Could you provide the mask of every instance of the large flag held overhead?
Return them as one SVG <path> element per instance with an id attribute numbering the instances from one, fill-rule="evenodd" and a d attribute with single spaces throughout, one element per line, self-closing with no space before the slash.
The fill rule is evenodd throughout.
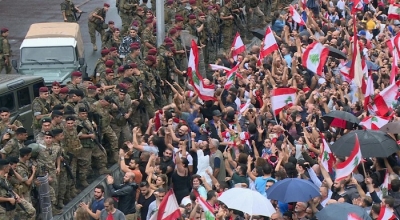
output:
<path id="1" fill-rule="evenodd" d="M 365 117 L 360 123 L 360 125 L 364 127 L 365 129 L 378 130 L 385 125 L 390 121 L 390 118 L 386 117 L 374 116 L 367 116 L 369 117 Z"/>
<path id="2" fill-rule="evenodd" d="M 232 58 L 236 61 L 237 60 L 237 56 L 242 53 L 246 51 L 246 48 L 240 36 L 239 32 L 237 32 L 232 43 L 232 45 L 231 47 L 235 48 L 234 49 L 231 54 Z"/>
<path id="3" fill-rule="evenodd" d="M 170 189 L 166 194 L 163 199 L 157 211 L 150 218 L 150 220 L 175 220 L 181 217 L 181 213 L 174 193 L 172 189 Z"/>
<path id="4" fill-rule="evenodd" d="M 227 76 L 227 81 L 224 86 L 225 91 L 226 90 L 229 90 L 231 86 L 235 83 L 235 79 L 236 73 L 238 69 L 239 65 L 237 65 L 229 71 L 226 76 Z"/>
<path id="5" fill-rule="evenodd" d="M 391 186 L 390 175 L 387 169 L 386 170 L 385 177 L 384 181 L 381 186 L 382 195 L 387 197 L 389 190 L 391 190 Z"/>
<path id="6" fill-rule="evenodd" d="M 297 23 L 302 26 L 305 26 L 306 25 L 304 21 L 300 15 L 292 5 L 289 5 L 289 12 L 293 20 Z"/>
<path id="7" fill-rule="evenodd" d="M 362 160 L 361 150 L 360 147 L 359 140 L 357 134 L 355 136 L 356 140 L 355 141 L 354 147 L 349 157 L 343 162 L 336 165 L 336 180 L 334 181 L 339 181 L 349 176 Z"/>
<path id="8" fill-rule="evenodd" d="M 214 94 L 215 90 L 214 91 L 215 87 L 213 84 L 209 85 L 205 84 L 202 77 L 199 73 L 198 68 L 198 59 L 199 61 L 198 54 L 198 50 L 196 42 L 193 39 L 192 41 L 190 53 L 187 72 L 190 84 L 194 87 L 200 99 L 204 101 L 215 100 Z"/>
<path id="9" fill-rule="evenodd" d="M 201 197 L 197 191 L 198 190 L 193 190 L 194 194 L 196 197 L 198 202 L 201 206 L 203 210 L 205 215 L 205 219 L 208 220 L 214 220 L 215 218 L 214 212 L 214 208 L 206 201 Z"/>
<path id="10" fill-rule="evenodd" d="M 278 89 L 273 89 L 271 95 L 271 105 L 275 115 L 278 115 L 286 106 L 288 107 L 292 106 L 296 99 L 296 94 L 297 90 L 293 88 L 276 88 Z"/>
<path id="11" fill-rule="evenodd" d="M 396 4 L 390 4 L 388 11 L 388 19 L 395 20 L 400 20 L 400 5 Z"/>
<path id="12" fill-rule="evenodd" d="M 318 42 L 314 42 L 307 47 L 303 54 L 302 59 L 302 65 L 308 69 L 309 70 L 321 76 L 323 75 L 323 68 L 329 54 L 329 49 L 320 43 Z"/>
<path id="13" fill-rule="evenodd" d="M 384 116 L 390 111 L 394 109 L 397 102 L 398 95 L 398 91 L 400 87 L 400 81 L 397 81 L 397 82 L 387 87 L 374 97 L 374 103 L 372 106 L 372 110 L 379 116 Z"/>
<path id="14" fill-rule="evenodd" d="M 363 70 L 361 53 L 357 35 L 355 34 L 353 37 L 353 46 L 352 61 L 349 73 L 350 77 L 354 80 L 355 84 L 360 88 L 362 87 L 363 74 Z M 356 24 L 356 22 L 353 22 L 353 33 L 357 33 Z M 356 17 L 354 15 L 353 17 L 353 21 L 356 21 Z"/>
<path id="15" fill-rule="evenodd" d="M 388 208 L 384 205 L 382 205 L 377 220 L 393 220 L 397 219 L 394 213 Z"/>
<path id="16" fill-rule="evenodd" d="M 328 173 L 333 173 L 333 169 L 335 162 L 336 164 L 336 159 L 328 144 L 325 139 L 324 135 L 321 132 L 320 134 L 320 138 L 321 138 L 323 142 L 321 145 L 322 146 L 321 151 L 322 153 L 319 155 L 320 159 L 320 160 L 326 171 L 330 172 Z"/>
<path id="17" fill-rule="evenodd" d="M 261 50 L 260 55 L 260 59 L 262 59 L 275 51 L 279 49 L 278 45 L 272 31 L 270 27 L 269 26 L 266 30 L 266 31 L 263 42 L 263 47 Z"/>
<path id="18" fill-rule="evenodd" d="M 364 7 L 363 1 L 361 0 L 354 0 L 353 5 L 351 12 L 353 14 L 354 14 L 359 11 L 362 11 Z M 354 33 L 356 33 L 355 31 Z"/>

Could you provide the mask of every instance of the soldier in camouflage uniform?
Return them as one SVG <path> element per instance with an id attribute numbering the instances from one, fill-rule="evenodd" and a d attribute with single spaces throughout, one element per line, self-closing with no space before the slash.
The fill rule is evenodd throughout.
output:
<path id="1" fill-rule="evenodd" d="M 138 7 L 138 2 L 135 0 L 120 0 L 119 7 L 119 14 L 121 18 L 122 22 L 122 28 L 121 32 L 123 36 L 126 36 L 132 21 L 133 11 L 136 10 L 137 5 Z"/>
<path id="2" fill-rule="evenodd" d="M 17 206 L 17 213 L 20 217 L 20 219 L 35 220 L 36 211 L 32 204 L 31 197 L 31 193 L 34 179 L 36 176 L 36 166 L 32 165 L 30 161 L 32 149 L 27 147 L 25 147 L 20 149 L 19 154 L 19 160 L 14 171 L 18 173 L 23 179 L 20 185 L 18 195 L 27 202 L 23 204 L 29 214 L 28 216 L 26 212 L 23 212 L 19 206 Z"/>
<path id="3" fill-rule="evenodd" d="M 37 97 L 33 100 L 32 105 L 33 121 L 33 125 L 32 125 L 34 136 L 36 136 L 40 131 L 41 126 L 40 121 L 43 117 L 48 117 L 51 110 L 51 108 L 50 104 L 48 88 L 46 87 L 42 87 L 40 88 L 39 89 L 39 97 Z"/>
<path id="4" fill-rule="evenodd" d="M 86 88 L 82 85 L 82 73 L 78 71 L 74 71 L 76 72 L 71 73 L 71 81 L 67 86 L 69 90 L 81 90 L 85 93 L 86 92 Z"/>
<path id="5" fill-rule="evenodd" d="M 4 144 L 9 140 L 14 137 L 14 131 L 18 128 L 23 126 L 21 122 L 17 120 L 16 119 L 12 125 L 9 125 L 10 121 L 10 111 L 9 109 L 5 107 L 1 107 L 0 110 L 0 119 L 1 117 L 0 124 L 0 130 L 1 132 L 5 131 L 8 126 L 8 131 L 4 136 L 2 140 L 4 142 L 0 143 L 0 144 Z"/>
<path id="6" fill-rule="evenodd" d="M 82 13 L 82 11 L 74 5 L 74 3 L 70 0 L 66 0 L 62 3 L 61 4 L 61 11 L 63 16 L 64 22 L 76 22 L 76 20 L 74 16 L 73 12 L 75 9 L 77 13 Z"/>
<path id="7" fill-rule="evenodd" d="M 130 128 L 129 127 L 127 119 L 129 119 L 132 113 L 131 100 L 131 99 L 127 93 L 127 89 L 123 88 L 119 88 L 118 91 L 117 95 L 113 98 L 114 102 L 118 105 L 119 109 L 112 110 L 111 113 L 113 117 L 111 121 L 111 127 L 114 131 L 119 141 L 119 146 L 123 147 L 122 146 L 124 142 L 131 140 Z"/>
<path id="8" fill-rule="evenodd" d="M 57 176 L 58 185 L 57 187 L 58 191 L 56 195 L 57 207 L 61 209 L 63 208 L 65 204 L 70 201 L 65 200 L 65 197 L 67 193 L 67 186 L 69 182 L 69 179 L 65 165 L 61 165 L 60 169 L 60 173 Z M 56 146 L 60 148 L 61 152 L 61 164 L 64 164 L 64 163 L 69 164 L 68 157 L 65 152 L 64 139 L 63 129 L 52 129 L 51 133 L 53 134 L 53 142 L 54 146 Z"/>
<path id="9" fill-rule="evenodd" d="M 173 25 L 173 19 L 175 18 L 175 14 L 174 1 L 172 0 L 168 0 L 164 8 L 164 12 L 165 30 L 168 31 Z"/>
<path id="10" fill-rule="evenodd" d="M 0 202 L 0 220 L 7 220 L 14 219 L 15 215 L 15 206 L 13 210 L 6 211 L 6 210 L 5 206 L 10 206 L 19 200 L 14 198 L 9 194 L 8 189 L 12 189 L 11 183 L 7 180 L 6 176 L 9 172 L 10 168 L 10 163 L 9 161 L 4 159 L 0 159 L 0 199 L 5 202 Z"/>
<path id="11" fill-rule="evenodd" d="M 78 137 L 77 128 L 75 121 L 75 117 L 69 116 L 70 117 L 66 117 L 65 122 L 64 137 L 63 146 L 65 146 L 64 150 L 66 155 L 69 157 L 68 160 L 70 162 L 69 166 L 70 165 L 74 179 L 76 179 L 77 165 L 77 158 L 81 153 L 82 146 L 80 141 Z M 67 187 L 67 192 L 72 192 L 76 192 L 75 186 L 75 182 L 71 179 L 69 179 Z M 70 195 L 71 198 L 75 197 L 76 193 L 74 193 L 75 195 Z M 67 200 L 70 198 L 66 198 Z"/>
<path id="12" fill-rule="evenodd" d="M 97 83 L 98 82 L 99 82 L 101 78 L 104 78 L 105 76 L 105 72 L 106 68 L 105 63 L 109 58 L 109 51 L 108 49 L 104 49 L 101 51 L 101 55 L 102 57 L 98 59 L 95 65 L 94 69 L 94 73 L 93 77 L 95 77 Z"/>
<path id="13" fill-rule="evenodd" d="M 11 57 L 11 49 L 8 38 L 9 31 L 5 28 L 4 28 L 0 30 L 0 74 L 2 71 L 4 67 L 7 75 L 8 74 L 11 73 L 12 69 L 10 57 Z"/>
<path id="14" fill-rule="evenodd" d="M 36 143 L 40 144 L 45 145 L 45 133 L 51 131 L 51 118 L 47 117 L 45 117 L 41 119 L 39 123 L 41 124 L 40 132 L 39 132 L 35 138 L 36 142 Z"/>
<path id="15" fill-rule="evenodd" d="M 67 100 L 68 93 L 69 91 L 68 87 L 64 87 L 60 89 L 59 100 L 62 103 L 60 103 L 61 105 L 65 104 L 65 103 Z"/>
<path id="16" fill-rule="evenodd" d="M 108 50 L 110 50 L 110 53 L 109 60 L 112 60 L 114 63 L 114 70 L 118 69 L 118 67 L 122 66 L 122 62 L 120 58 L 119 57 L 118 51 L 116 47 L 112 47 Z"/>
<path id="17" fill-rule="evenodd" d="M 143 32 L 144 28 L 144 23 L 145 15 L 144 17 L 145 11 L 142 7 L 138 7 L 134 16 L 133 15 L 132 26 L 136 26 L 138 29 L 138 33 L 141 34 Z"/>
<path id="18" fill-rule="evenodd" d="M 148 50 L 151 49 L 155 49 L 157 44 L 156 39 L 156 38 L 153 33 L 153 19 L 147 19 L 145 22 L 146 27 L 143 32 L 141 38 L 142 40 L 143 38 L 143 45 L 144 47 L 143 54 L 147 54 Z"/>
<path id="19" fill-rule="evenodd" d="M 55 81 L 52 84 L 52 89 L 51 87 L 52 92 L 49 96 L 51 108 L 55 106 L 55 105 L 62 104 L 60 100 L 59 93 L 60 95 L 61 86 L 59 82 Z"/>
<path id="20" fill-rule="evenodd" d="M 114 21 L 110 21 L 112 20 L 108 21 L 108 30 L 106 30 L 104 35 L 102 39 L 102 45 L 104 45 L 108 48 L 109 48 L 107 44 L 107 42 L 108 42 L 112 39 L 114 31 L 115 31 L 115 25 Z"/>
<path id="21" fill-rule="evenodd" d="M 115 87 L 115 82 L 114 78 L 115 74 L 113 70 L 111 69 L 107 69 L 105 78 L 102 78 L 99 83 L 102 87 L 102 88 L 105 92 L 106 95 L 110 95 L 112 91 Z"/>
<path id="22" fill-rule="evenodd" d="M 178 1 L 178 5 L 176 9 L 175 18 L 175 25 L 178 22 L 182 22 L 181 26 L 183 27 L 183 22 L 186 22 L 189 14 L 189 12 L 186 8 L 185 5 L 187 4 L 183 4 Z M 178 19 L 176 18 L 181 17 Z"/>
<path id="23" fill-rule="evenodd" d="M 97 51 L 96 38 L 96 30 L 100 35 L 100 39 L 103 39 L 105 34 L 105 30 L 103 26 L 104 22 L 105 22 L 106 14 L 110 6 L 108 3 L 104 3 L 103 7 L 101 8 L 97 8 L 92 12 L 90 14 L 88 21 L 88 28 L 91 41 L 93 48 L 94 51 Z M 105 46 L 103 40 L 102 43 L 102 48 L 106 47 Z"/>
<path id="24" fill-rule="evenodd" d="M 63 116 L 64 116 L 63 112 L 62 112 L 58 110 L 53 110 L 51 116 L 51 129 L 63 129 L 64 125 L 63 127 L 63 118 L 64 120 Z"/>
<path id="25" fill-rule="evenodd" d="M 222 39 L 223 45 L 222 45 L 225 52 L 229 51 L 231 48 L 231 44 L 233 40 L 234 35 L 233 30 L 233 25 L 234 17 L 231 11 L 232 7 L 232 3 L 231 0 L 225 0 L 225 4 L 222 8 L 220 14 L 220 18 L 222 21 Z"/>
<path id="26" fill-rule="evenodd" d="M 110 126 L 111 118 L 110 112 L 112 108 L 116 109 L 117 107 L 116 106 L 112 104 L 112 98 L 109 96 L 105 96 L 104 99 L 98 101 L 94 103 L 92 107 L 94 113 L 96 113 L 101 116 L 101 120 L 99 125 L 95 126 L 101 127 L 102 137 L 106 137 L 108 140 L 110 144 L 110 157 L 108 161 L 110 163 L 116 163 L 118 160 L 118 141 L 117 137 L 115 133 Z"/>
<path id="27" fill-rule="evenodd" d="M 57 186 L 58 188 L 57 176 L 60 172 L 61 160 L 61 150 L 59 146 L 53 144 L 53 134 L 50 132 L 45 132 L 44 135 L 45 148 L 40 148 L 37 159 L 38 167 L 39 170 L 43 170 L 48 173 L 48 179 L 49 185 L 53 191 L 50 196 L 51 196 L 51 200 L 53 207 L 53 213 L 61 211 L 56 208 L 57 201 L 56 196 L 58 191 Z"/>
<path id="28" fill-rule="evenodd" d="M 142 117 L 146 119 L 147 119 L 147 122 L 145 121 L 142 123 L 145 125 L 148 122 L 148 119 L 154 117 L 154 104 L 155 98 L 153 94 L 154 90 L 155 92 L 156 83 L 154 75 L 152 74 L 154 70 L 156 63 L 156 59 L 154 56 L 148 55 L 145 59 L 145 69 L 144 67 L 142 77 L 143 75 L 144 79 L 141 84 L 141 88 L 143 93 L 143 99 L 140 101 L 142 102 L 145 109 L 145 117 Z"/>
<path id="29" fill-rule="evenodd" d="M 137 43 L 132 43 L 130 47 L 130 53 L 126 56 L 124 60 L 124 64 L 129 64 L 133 62 L 133 63 L 140 64 L 140 45 Z"/>
<path id="30" fill-rule="evenodd" d="M 192 14 L 196 16 L 197 18 L 199 14 L 200 13 L 202 12 L 200 8 L 198 8 L 196 0 L 189 0 L 190 8 L 189 10 L 189 14 Z"/>
<path id="31" fill-rule="evenodd" d="M 90 105 L 85 99 L 84 94 L 79 91 L 77 92 L 75 92 L 76 100 L 75 98 L 76 104 L 74 108 L 74 110 L 77 114 L 79 112 L 79 108 L 83 107 L 87 109 L 88 109 L 89 113 L 90 111 Z"/>
<path id="32" fill-rule="evenodd" d="M 213 63 L 217 60 L 217 56 L 219 47 L 219 43 L 218 41 L 220 28 L 219 27 L 219 20 L 217 10 L 215 6 L 209 6 L 209 12 L 207 16 L 206 21 L 207 25 L 206 26 L 206 32 L 208 36 L 208 45 L 207 47 L 208 55 L 205 56 L 205 63 Z"/>
<path id="33" fill-rule="evenodd" d="M 19 150 L 24 147 L 25 147 L 24 142 L 27 140 L 28 136 L 27 131 L 25 128 L 21 127 L 19 128 L 17 128 L 17 130 L 15 132 L 16 135 L 4 145 L 4 146 L 0 151 L 1 154 L 3 159 L 6 159 L 6 157 L 18 157 L 19 155 Z"/>

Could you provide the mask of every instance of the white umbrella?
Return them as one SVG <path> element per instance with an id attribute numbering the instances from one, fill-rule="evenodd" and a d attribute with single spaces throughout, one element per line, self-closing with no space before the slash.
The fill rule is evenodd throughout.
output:
<path id="1" fill-rule="evenodd" d="M 228 208 L 238 210 L 248 214 L 252 216 L 257 215 L 270 217 L 276 211 L 269 200 L 258 192 L 245 188 L 232 188 L 223 193 L 218 199 L 220 201 L 224 203 Z"/>

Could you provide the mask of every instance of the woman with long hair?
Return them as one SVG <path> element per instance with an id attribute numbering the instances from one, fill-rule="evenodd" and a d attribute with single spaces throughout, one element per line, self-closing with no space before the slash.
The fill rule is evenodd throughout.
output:
<path id="1" fill-rule="evenodd" d="M 89 217 L 89 215 L 86 210 L 81 207 L 77 207 L 79 208 L 75 211 L 74 216 L 74 220 L 87 220 L 91 219 Z"/>

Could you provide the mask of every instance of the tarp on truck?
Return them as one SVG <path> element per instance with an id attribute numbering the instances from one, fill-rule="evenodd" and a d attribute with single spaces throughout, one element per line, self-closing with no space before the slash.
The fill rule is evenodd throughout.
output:
<path id="1" fill-rule="evenodd" d="M 36 23 L 31 25 L 24 39 L 47 38 L 62 38 L 69 37 L 74 38 L 77 42 L 78 53 L 80 58 L 84 58 L 84 50 L 82 36 L 81 36 L 79 24 L 75 23 L 59 22 L 54 22 L 50 23 Z"/>

